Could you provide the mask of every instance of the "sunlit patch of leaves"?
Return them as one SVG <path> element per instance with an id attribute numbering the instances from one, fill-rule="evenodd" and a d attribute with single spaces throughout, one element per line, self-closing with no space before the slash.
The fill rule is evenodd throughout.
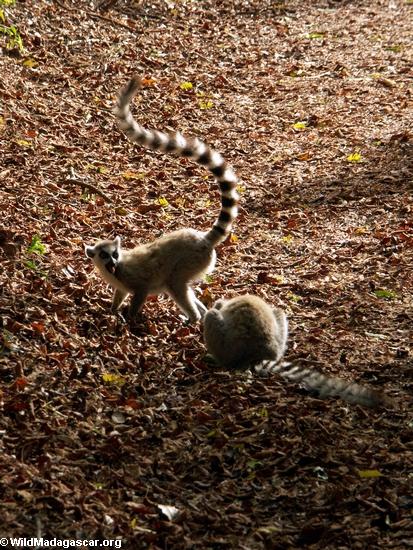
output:
<path id="1" fill-rule="evenodd" d="M 308 126 L 308 123 L 305 121 L 299 121 L 295 123 L 292 126 L 294 130 L 301 131 L 305 130 Z"/>
<path id="2" fill-rule="evenodd" d="M 7 38 L 7 43 L 6 45 L 8 49 L 13 49 L 17 48 L 21 54 L 24 50 L 24 46 L 22 38 L 19 31 L 15 25 L 8 26 L 0 23 L 0 34 Z M 3 15 L 4 16 L 3 12 L 1 12 Z"/>
<path id="3" fill-rule="evenodd" d="M 91 203 L 95 201 L 96 199 L 96 194 L 93 193 L 89 191 L 84 191 L 80 196 L 81 201 L 87 203 Z"/>
<path id="4" fill-rule="evenodd" d="M 30 141 L 22 139 L 16 139 L 15 142 L 17 144 L 21 147 L 25 148 L 29 148 L 33 147 L 33 143 Z"/>
<path id="5" fill-rule="evenodd" d="M 321 32 L 312 32 L 307 34 L 307 38 L 312 39 L 323 39 L 325 35 Z"/>
<path id="6" fill-rule="evenodd" d="M 359 163 L 363 161 L 362 156 L 360 152 L 356 152 L 349 154 L 347 157 L 347 161 L 351 163 Z"/>
<path id="7" fill-rule="evenodd" d="M 164 208 L 165 208 L 169 207 L 169 203 L 167 199 L 165 197 L 161 196 L 156 200 L 157 204 L 158 204 Z"/>
<path id="8" fill-rule="evenodd" d="M 31 69 L 38 67 L 38 62 L 35 60 L 31 58 L 26 58 L 22 63 L 24 67 Z"/>
<path id="9" fill-rule="evenodd" d="M 115 208 L 115 213 L 118 215 L 123 216 L 127 216 L 129 213 L 129 211 L 125 208 L 121 206 Z"/>
<path id="10" fill-rule="evenodd" d="M 385 289 L 375 289 L 374 293 L 376 297 L 385 299 L 389 300 L 393 300 L 397 298 L 397 293 L 391 290 Z"/>
<path id="11" fill-rule="evenodd" d="M 207 94 L 203 91 L 200 91 L 195 95 L 199 98 L 198 105 L 201 110 L 206 110 L 210 109 L 214 106 L 214 102 L 210 99 L 209 99 Z"/>
<path id="12" fill-rule="evenodd" d="M 288 77 L 295 78 L 301 77 L 305 74 L 303 69 L 291 69 L 286 73 Z"/>
<path id="13" fill-rule="evenodd" d="M 100 174 L 105 174 L 109 172 L 109 170 L 106 166 L 100 165 L 91 164 L 87 164 L 86 167 L 87 170 L 94 171 Z"/>
<path id="14" fill-rule="evenodd" d="M 254 470 L 261 466 L 262 466 L 262 461 L 255 459 L 249 459 L 246 464 L 249 471 L 250 470 Z"/>
<path id="15" fill-rule="evenodd" d="M 103 381 L 108 384 L 110 385 L 114 385 L 119 387 L 123 386 L 126 382 L 126 379 L 122 376 L 118 374 L 108 373 L 103 373 L 101 376 Z"/>
<path id="16" fill-rule="evenodd" d="M 200 100 L 198 103 L 200 109 L 202 110 L 206 110 L 211 109 L 214 105 L 213 101 L 212 100 L 208 100 L 204 101 L 205 100 Z"/>
<path id="17" fill-rule="evenodd" d="M 193 86 L 192 82 L 186 81 L 182 82 L 181 82 L 179 86 L 181 90 L 185 91 L 189 91 L 193 89 Z"/>
<path id="18" fill-rule="evenodd" d="M 168 221 L 172 220 L 175 217 L 170 213 L 168 212 L 164 209 L 162 212 L 161 217 L 163 220 Z"/>
<path id="19" fill-rule="evenodd" d="M 36 235 L 34 235 L 30 244 L 27 249 L 27 253 L 32 254 L 33 253 L 41 256 L 47 253 L 47 246 L 43 243 L 42 242 L 40 236 Z"/>
<path id="20" fill-rule="evenodd" d="M 284 244 L 288 246 L 292 245 L 294 241 L 294 236 L 290 234 L 289 234 L 282 237 L 281 240 L 283 243 Z"/>
<path id="21" fill-rule="evenodd" d="M 288 292 L 287 295 L 287 299 L 292 302 L 295 303 L 299 303 L 302 299 L 301 297 L 291 292 Z"/>
<path id="22" fill-rule="evenodd" d="M 390 51 L 394 53 L 400 53 L 403 51 L 403 47 L 402 46 L 398 44 L 394 44 L 387 47 L 386 50 Z"/>
<path id="23" fill-rule="evenodd" d="M 145 178 L 146 174 L 142 172 L 134 172 L 126 171 L 121 174 L 124 179 L 129 180 L 142 180 Z"/>
<path id="24" fill-rule="evenodd" d="M 359 226 L 354 229 L 354 233 L 357 235 L 364 235 L 368 233 L 369 232 L 369 228 L 363 226 Z"/>
<path id="25" fill-rule="evenodd" d="M 48 274 L 47 271 L 43 270 L 38 264 L 35 260 L 26 260 L 25 262 L 25 266 L 32 271 L 36 273 L 39 277 L 43 278 L 47 278 Z"/>
<path id="26" fill-rule="evenodd" d="M 369 479 L 377 478 L 382 476 L 383 475 L 379 470 L 375 469 L 368 469 L 366 470 L 357 470 L 357 474 L 358 474 L 360 478 Z"/>
<path id="27" fill-rule="evenodd" d="M 47 246 L 43 243 L 38 235 L 34 235 L 30 244 L 26 250 L 26 256 L 36 256 L 31 258 L 29 257 L 25 260 L 24 264 L 27 268 L 36 273 L 36 275 L 42 278 L 46 278 L 48 274 L 41 266 L 38 259 L 35 258 L 44 256 L 47 252 Z"/>

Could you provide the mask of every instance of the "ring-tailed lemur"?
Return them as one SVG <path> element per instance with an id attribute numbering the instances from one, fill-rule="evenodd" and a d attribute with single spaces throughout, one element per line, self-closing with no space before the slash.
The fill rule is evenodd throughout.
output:
<path id="1" fill-rule="evenodd" d="M 121 248 L 120 239 L 98 241 L 95 246 L 85 246 L 86 255 L 91 259 L 103 278 L 114 290 L 112 310 L 117 311 L 128 294 L 132 295 L 128 316 L 133 317 L 140 311 L 148 295 L 166 292 L 175 301 L 191 322 L 200 320 L 206 312 L 206 308 L 196 297 L 189 283 L 200 278 L 205 274 L 213 271 L 216 259 L 215 247 L 225 240 L 237 215 L 238 194 L 236 190 L 238 179 L 221 155 L 197 139 L 189 141 L 179 133 L 173 136 L 154 130 L 148 130 L 137 123 L 130 112 L 129 104 L 140 86 L 140 81 L 133 78 L 119 96 L 115 110 L 120 126 L 132 141 L 151 149 L 175 154 L 182 157 L 187 157 L 204 166 L 216 177 L 221 193 L 221 210 L 218 218 L 210 230 L 204 233 L 193 229 L 182 229 L 163 236 L 155 241 L 126 250 Z"/>
<path id="2" fill-rule="evenodd" d="M 386 403 L 387 399 L 378 392 L 353 382 L 323 374 L 313 369 L 297 365 L 292 365 L 282 361 L 286 349 L 288 334 L 288 322 L 285 312 L 278 308 L 273 308 L 257 296 L 245 295 L 228 300 L 218 300 L 204 316 L 204 340 L 208 351 L 222 367 L 237 370 L 250 370 L 257 375 L 266 376 L 277 373 L 289 380 L 302 383 L 312 390 L 316 390 L 320 397 L 337 396 L 349 402 L 373 407 Z"/>

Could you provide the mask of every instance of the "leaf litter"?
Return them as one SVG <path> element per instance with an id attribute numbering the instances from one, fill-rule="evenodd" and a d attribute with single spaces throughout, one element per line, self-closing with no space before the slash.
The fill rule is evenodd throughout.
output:
<path id="1" fill-rule="evenodd" d="M 122 539 L 125 548 L 406 548 L 410 543 L 411 519 L 412 425 L 413 230 L 412 215 L 412 99 L 411 2 L 402 1 L 242 2 L 87 2 L 32 0 L 23 3 L 1 2 L 2 25 L 10 30 L 0 36 L 1 57 L 0 108 L 0 270 L 1 536 Z M 119 234 L 127 247 L 181 227 L 209 228 L 219 205 L 215 184 L 190 162 L 148 152 L 131 145 L 117 127 L 111 112 L 118 91 L 136 72 L 144 77 L 143 90 L 133 108 L 138 119 L 147 126 L 199 136 L 222 152 L 239 174 L 243 189 L 240 213 L 232 237 L 219 249 L 217 270 L 196 289 L 209 306 L 217 298 L 250 292 L 287 309 L 292 323 L 288 359 L 381 388 L 393 397 L 395 408 L 379 412 L 315 398 L 301 389 L 276 378 L 263 381 L 221 371 L 206 358 L 199 326 L 185 326 L 172 302 L 162 296 L 147 302 L 142 320 L 133 330 L 109 313 L 109 293 L 84 257 L 83 245 L 100 237 Z"/>

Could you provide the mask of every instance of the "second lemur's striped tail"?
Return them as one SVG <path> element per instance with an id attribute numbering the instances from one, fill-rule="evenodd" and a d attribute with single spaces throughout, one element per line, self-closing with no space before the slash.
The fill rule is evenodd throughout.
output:
<path id="1" fill-rule="evenodd" d="M 238 179 L 233 170 L 226 162 L 220 154 L 198 139 L 188 140 L 180 134 L 170 135 L 157 130 L 149 130 L 138 124 L 131 114 L 129 105 L 135 94 L 141 86 L 140 79 L 132 78 L 126 87 L 121 91 L 114 111 L 119 120 L 119 125 L 125 132 L 130 140 L 153 150 L 173 153 L 178 156 L 190 158 L 199 164 L 205 166 L 215 177 L 219 185 L 221 196 L 221 210 L 218 218 L 211 229 L 207 232 L 205 237 L 213 247 L 224 241 L 231 230 L 232 224 L 237 215 L 239 196 L 237 192 Z"/>
<path id="2" fill-rule="evenodd" d="M 315 390 L 320 398 L 337 396 L 348 402 L 362 405 L 372 407 L 384 406 L 391 403 L 384 395 L 369 388 L 340 378 L 329 376 L 309 368 L 290 364 L 285 362 L 264 361 L 250 369 L 259 376 L 266 376 L 277 373 L 289 380 L 303 383 L 305 387 L 311 390 Z"/>

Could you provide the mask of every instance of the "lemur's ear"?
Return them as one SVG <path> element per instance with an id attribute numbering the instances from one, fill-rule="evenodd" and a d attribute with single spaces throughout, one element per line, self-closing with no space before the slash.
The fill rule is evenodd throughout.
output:
<path id="1" fill-rule="evenodd" d="M 89 258 L 93 259 L 96 253 L 93 246 L 91 246 L 85 245 L 85 255 Z"/>

